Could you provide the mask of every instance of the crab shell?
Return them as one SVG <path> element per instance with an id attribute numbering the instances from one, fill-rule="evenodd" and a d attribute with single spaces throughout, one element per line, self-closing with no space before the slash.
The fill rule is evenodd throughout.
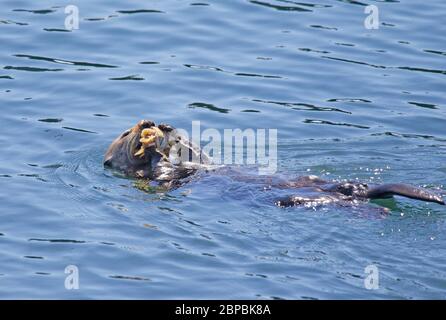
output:
<path id="1" fill-rule="evenodd" d="M 145 148 L 155 145 L 159 150 L 161 146 L 162 146 L 164 138 L 164 134 L 162 130 L 157 127 L 152 127 L 150 128 L 142 129 L 140 137 L 141 147 L 134 155 L 137 156 L 144 157 Z"/>

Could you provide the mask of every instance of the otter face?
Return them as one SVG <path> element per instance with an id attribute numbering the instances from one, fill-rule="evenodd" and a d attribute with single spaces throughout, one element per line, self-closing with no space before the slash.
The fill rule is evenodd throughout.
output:
<path id="1" fill-rule="evenodd" d="M 174 128 L 165 124 L 159 124 L 157 127 L 154 122 L 147 120 L 142 120 L 132 128 L 127 130 L 114 140 L 106 152 L 103 162 L 104 166 L 120 172 L 129 177 L 141 178 L 145 178 L 162 183 L 167 183 L 171 187 L 178 184 L 180 180 L 191 175 L 204 165 L 210 164 L 210 160 L 199 148 L 185 138 Z"/>
<path id="2" fill-rule="evenodd" d="M 142 139 L 144 136 L 143 131 L 145 133 L 152 130 L 157 132 L 161 135 L 163 135 L 164 126 L 156 127 L 154 122 L 147 120 L 142 120 L 132 128 L 127 130 L 112 142 L 107 151 L 104 158 L 104 166 L 121 172 L 129 176 L 138 177 L 151 177 L 154 166 L 162 157 L 157 148 L 157 143 L 146 143 L 147 139 Z"/>

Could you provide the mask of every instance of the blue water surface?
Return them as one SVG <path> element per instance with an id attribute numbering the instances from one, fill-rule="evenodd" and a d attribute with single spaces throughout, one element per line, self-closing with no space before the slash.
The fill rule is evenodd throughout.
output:
<path id="1" fill-rule="evenodd" d="M 288 178 L 311 173 L 329 179 L 345 179 L 369 182 L 404 182 L 445 192 L 446 156 L 446 2 L 442 0 L 419 1 L 413 0 L 372 1 L 352 0 L 265 0 L 41 1 L 1 0 L 0 9 L 0 205 L 0 298 L 87 299 L 276 299 L 446 299 L 446 209 L 439 205 L 399 198 L 376 202 L 393 210 L 384 218 L 361 208 L 276 208 L 264 189 L 222 176 L 208 176 L 166 194 L 150 194 L 135 188 L 132 180 L 118 177 L 103 169 L 102 158 L 109 143 L 121 132 L 144 118 L 188 129 L 197 119 L 205 129 L 259 128 L 278 129 L 278 174 Z M 70 4 L 79 8 L 79 29 L 70 31 L 65 28 L 65 7 Z M 379 289 L 369 291 L 364 284 L 366 266 L 373 265 L 379 269 Z M 379 10 L 379 30 L 364 27 L 366 5 L 376 5 Z M 79 270 L 79 290 L 67 290 L 65 268 L 72 264 Z"/>

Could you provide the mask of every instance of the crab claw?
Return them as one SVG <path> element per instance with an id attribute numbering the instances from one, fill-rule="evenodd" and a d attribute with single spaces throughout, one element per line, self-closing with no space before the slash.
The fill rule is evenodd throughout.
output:
<path id="1" fill-rule="evenodd" d="M 145 153 L 144 152 L 144 146 L 142 146 L 134 155 L 134 156 L 138 156 L 143 157 Z"/>
<path id="2" fill-rule="evenodd" d="M 146 128 L 141 131 L 140 137 L 141 147 L 134 155 L 134 156 L 138 156 L 143 157 L 145 153 L 144 152 L 145 148 L 151 146 L 156 145 L 159 143 L 159 139 L 160 139 L 164 138 L 164 134 L 162 130 L 161 130 L 157 127 L 149 127 L 151 128 Z"/>

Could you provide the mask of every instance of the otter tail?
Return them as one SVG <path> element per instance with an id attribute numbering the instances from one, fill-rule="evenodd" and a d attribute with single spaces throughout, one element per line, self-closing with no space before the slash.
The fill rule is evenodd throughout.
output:
<path id="1" fill-rule="evenodd" d="M 442 197 L 428 190 L 404 184 L 385 184 L 380 186 L 371 187 L 367 192 L 366 197 L 370 199 L 377 199 L 388 198 L 396 195 L 429 202 L 434 202 L 442 205 L 446 205 Z"/>

